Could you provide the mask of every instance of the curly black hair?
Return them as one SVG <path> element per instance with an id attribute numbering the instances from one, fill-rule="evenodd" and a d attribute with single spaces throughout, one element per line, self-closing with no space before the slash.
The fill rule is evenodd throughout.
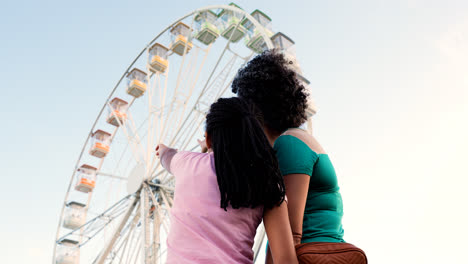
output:
<path id="1" fill-rule="evenodd" d="M 254 103 L 262 112 L 265 126 L 275 132 L 281 133 L 292 127 L 297 127 L 304 123 L 307 119 L 306 112 L 308 95 L 304 86 L 299 80 L 297 74 L 292 67 L 293 62 L 287 59 L 283 54 L 276 50 L 267 50 L 255 57 L 239 70 L 232 84 L 232 92 L 237 94 L 239 97 Z"/>

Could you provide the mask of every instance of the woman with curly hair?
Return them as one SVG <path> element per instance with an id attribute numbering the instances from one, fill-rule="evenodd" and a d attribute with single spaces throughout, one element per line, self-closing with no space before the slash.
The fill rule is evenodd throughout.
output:
<path id="1" fill-rule="evenodd" d="M 300 263 L 366 263 L 366 257 L 363 251 L 344 241 L 342 224 L 343 208 L 342 200 L 334 168 L 329 157 L 314 136 L 299 127 L 307 121 L 306 110 L 308 105 L 306 89 L 298 77 L 294 69 L 294 62 L 288 59 L 281 53 L 275 50 L 264 52 L 253 59 L 244 67 L 239 70 L 232 84 L 232 91 L 241 98 L 251 102 L 257 106 L 263 114 L 264 132 L 276 152 L 281 172 L 284 178 L 288 200 L 288 211 L 295 244 Z M 271 261 L 268 248 L 267 262 Z"/>

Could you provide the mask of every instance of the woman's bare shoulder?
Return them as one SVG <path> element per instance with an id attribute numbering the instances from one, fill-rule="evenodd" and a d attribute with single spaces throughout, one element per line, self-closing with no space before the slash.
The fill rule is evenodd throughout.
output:
<path id="1" fill-rule="evenodd" d="M 296 128 L 293 128 L 289 129 L 281 135 L 288 135 L 293 136 L 299 139 L 309 146 L 309 148 L 313 150 L 315 152 L 321 154 L 325 154 L 326 152 L 325 151 L 313 135 L 312 135 L 307 131 L 302 129 Z"/>

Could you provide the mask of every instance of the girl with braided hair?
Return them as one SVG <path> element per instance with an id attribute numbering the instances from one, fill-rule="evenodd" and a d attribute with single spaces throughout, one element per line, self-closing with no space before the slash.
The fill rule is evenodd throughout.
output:
<path id="1" fill-rule="evenodd" d="M 211 151 L 207 153 L 200 153 L 181 151 L 159 144 L 156 149 L 156 153 L 160 158 L 162 166 L 173 174 L 176 180 L 174 205 L 171 210 L 171 228 L 167 240 L 168 252 L 167 263 L 253 263 L 253 253 L 252 248 L 257 227 L 263 219 L 275 263 L 296 264 L 297 260 L 285 202 L 285 187 L 274 151 L 264 133 L 261 123 L 261 118 L 253 106 L 238 98 L 223 98 L 212 104 L 206 119 L 206 144 Z"/>

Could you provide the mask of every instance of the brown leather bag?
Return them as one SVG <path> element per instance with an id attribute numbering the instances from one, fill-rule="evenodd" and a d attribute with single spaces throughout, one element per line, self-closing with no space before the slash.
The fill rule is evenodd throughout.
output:
<path id="1" fill-rule="evenodd" d="M 347 243 L 340 243 L 318 242 L 311 242 L 296 245 L 296 251 L 298 259 L 300 264 L 367 264 L 367 258 L 363 250 L 351 244 Z"/>

